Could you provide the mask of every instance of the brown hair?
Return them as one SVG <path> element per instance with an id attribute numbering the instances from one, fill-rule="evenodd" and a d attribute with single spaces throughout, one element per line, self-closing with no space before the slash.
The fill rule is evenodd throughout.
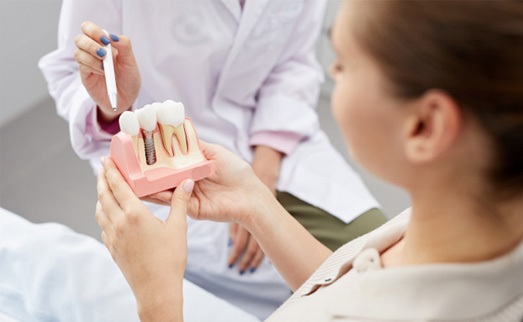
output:
<path id="1" fill-rule="evenodd" d="M 489 181 L 496 190 L 519 194 L 523 192 L 523 1 L 427 1 L 417 1 L 391 0 L 387 1 L 363 1 L 372 4 L 366 8 L 363 20 L 355 23 L 356 36 L 360 44 L 379 64 L 389 82 L 392 94 L 400 98 L 410 99 L 419 97 L 430 89 L 440 89 L 450 94 L 458 103 L 466 115 L 476 118 L 489 136 L 494 148 L 494 161 L 488 174 Z"/>

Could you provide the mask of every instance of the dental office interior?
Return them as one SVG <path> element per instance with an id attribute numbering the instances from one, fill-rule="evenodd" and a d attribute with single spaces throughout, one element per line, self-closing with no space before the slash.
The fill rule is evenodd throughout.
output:
<path id="1" fill-rule="evenodd" d="M 37 65 L 40 58 L 56 48 L 58 20 L 61 0 L 0 0 L 1 65 L 0 145 L 0 209 L 3 215 L 7 210 L 35 223 L 54 222 L 64 224 L 77 232 L 100 240 L 100 230 L 94 216 L 97 196 L 96 187 L 96 177 L 87 161 L 80 160 L 71 147 L 67 123 L 57 115 L 54 103 L 48 93 L 46 83 Z M 330 94 L 333 84 L 326 71 L 334 56 L 328 37 L 328 31 L 341 0 L 329 0 L 321 34 L 317 42 L 317 58 L 325 70 L 325 77 L 317 107 L 322 128 L 330 138 L 332 143 L 358 172 L 389 218 L 399 213 L 410 204 L 406 193 L 370 175 L 353 162 L 347 154 L 345 144 L 330 113 Z"/>

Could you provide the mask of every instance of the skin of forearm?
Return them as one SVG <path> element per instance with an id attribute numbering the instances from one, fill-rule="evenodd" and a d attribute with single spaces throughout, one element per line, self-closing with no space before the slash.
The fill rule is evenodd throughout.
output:
<path id="1" fill-rule="evenodd" d="M 265 146 L 255 146 L 253 159 L 252 166 L 256 174 L 264 184 L 268 186 L 274 194 L 276 191 L 276 184 L 278 180 L 281 166 L 281 162 L 283 157 L 282 153 L 269 147 Z"/>
<path id="2" fill-rule="evenodd" d="M 245 223 L 245 226 L 256 239 L 265 253 L 286 281 L 289 286 L 294 291 L 306 281 L 333 252 L 318 241 L 282 207 L 272 195 L 268 189 L 260 193 L 261 200 L 255 214 L 249 216 L 249 222 Z"/>
<path id="3" fill-rule="evenodd" d="M 138 309 L 138 314 L 141 322 L 163 322 L 167 321 L 172 322 L 183 322 L 183 296 L 182 277 L 178 282 L 169 285 L 174 285 L 171 287 L 166 287 L 166 284 L 151 287 L 146 291 L 142 291 L 136 296 Z"/>

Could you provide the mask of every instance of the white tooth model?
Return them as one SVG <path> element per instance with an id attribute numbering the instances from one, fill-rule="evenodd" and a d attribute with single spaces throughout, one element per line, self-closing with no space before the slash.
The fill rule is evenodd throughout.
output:
<path id="1" fill-rule="evenodd" d="M 146 105 L 141 109 L 136 111 L 137 116 L 139 124 L 143 131 L 144 139 L 146 161 L 148 165 L 156 164 L 156 154 L 153 133 L 156 128 L 156 112 L 154 106 L 150 105 Z"/>
<path id="2" fill-rule="evenodd" d="M 147 105 L 133 113 L 128 111 L 121 114 L 119 121 L 121 131 L 112 138 L 111 145 L 111 158 L 138 197 L 146 196 L 161 191 L 174 188 L 184 180 L 190 178 L 196 181 L 212 175 L 214 171 L 214 164 L 205 158 L 200 148 L 196 132 L 190 119 L 185 118 L 185 111 L 182 103 L 168 100 L 162 103 L 155 103 Z"/>
<path id="3" fill-rule="evenodd" d="M 121 114 L 119 118 L 119 122 L 120 130 L 125 133 L 131 136 L 133 141 L 133 146 L 138 150 L 138 137 L 140 128 L 137 116 L 134 112 L 126 111 Z"/>
<path id="4" fill-rule="evenodd" d="M 171 100 L 167 100 L 163 103 L 155 103 L 152 105 L 156 107 L 156 114 L 160 129 L 164 146 L 170 156 L 174 155 L 172 144 L 173 135 L 178 139 L 178 143 L 182 152 L 187 155 L 188 150 L 186 136 L 184 127 L 185 113 L 184 105 L 179 102 L 175 102 Z"/>

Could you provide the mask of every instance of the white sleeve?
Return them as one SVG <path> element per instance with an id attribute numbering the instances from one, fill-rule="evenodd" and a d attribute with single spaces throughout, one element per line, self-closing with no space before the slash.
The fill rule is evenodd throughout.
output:
<path id="1" fill-rule="evenodd" d="M 324 78 L 322 69 L 315 56 L 315 47 L 321 28 L 324 16 L 326 1 L 305 1 L 303 10 L 297 18 L 294 29 L 278 62 L 266 79 L 258 93 L 258 101 L 251 130 L 251 135 L 265 131 L 273 131 L 290 132 L 305 137 L 309 137 L 319 129 L 319 122 L 316 107 L 320 86 Z"/>
<path id="2" fill-rule="evenodd" d="M 64 118 L 69 124 L 71 142 L 74 150 L 83 159 L 91 159 L 106 155 L 109 147 L 111 135 L 103 132 L 97 124 L 95 115 L 96 105 L 83 86 L 79 75 L 77 63 L 74 58 L 76 47 L 74 41 L 76 36 L 81 33 L 81 24 L 85 21 L 92 21 L 112 33 L 121 35 L 121 0 L 63 0 L 62 5 L 58 30 L 58 48 L 40 59 L 39 66 L 48 84 L 49 93 L 55 101 L 58 115 Z"/>

